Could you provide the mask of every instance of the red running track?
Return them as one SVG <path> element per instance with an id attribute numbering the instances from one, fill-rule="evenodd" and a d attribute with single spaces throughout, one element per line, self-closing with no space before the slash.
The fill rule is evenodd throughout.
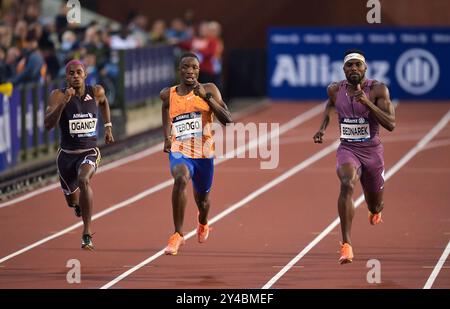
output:
<path id="1" fill-rule="evenodd" d="M 188 240 L 177 256 L 165 256 L 160 254 L 173 230 L 170 198 L 171 190 L 167 156 L 160 151 L 98 174 L 93 179 L 96 215 L 121 203 L 123 207 L 103 215 L 93 222 L 96 251 L 87 252 L 80 249 L 81 227 L 76 227 L 50 240 L 51 236 L 79 222 L 65 203 L 61 191 L 54 189 L 6 207 L 0 207 L 0 288 L 263 288 L 423 288 L 450 239 L 450 216 L 448 186 L 450 179 L 450 126 L 447 121 L 436 135 L 386 182 L 384 223 L 374 227 L 369 225 L 364 202 L 357 210 L 353 225 L 354 263 L 342 266 L 337 263 L 340 235 L 339 224 L 314 245 L 309 245 L 337 217 L 338 178 L 335 173 L 335 151 L 332 145 L 339 135 L 336 121 L 329 127 L 324 145 L 313 144 L 312 137 L 321 122 L 321 112 L 280 134 L 279 164 L 276 169 L 262 170 L 258 159 L 232 158 L 216 166 L 210 219 L 218 220 L 212 224 L 214 229 L 207 243 L 198 245 L 194 236 Z M 392 133 L 381 130 L 385 149 L 386 172 L 406 155 L 444 116 L 450 108 L 450 103 L 402 103 L 397 110 L 397 129 Z M 245 123 L 280 123 L 281 129 L 293 118 L 316 107 L 318 103 L 310 102 L 302 104 L 277 103 L 239 120 Z M 431 288 L 450 288 L 450 263 L 447 259 L 433 281 Z M 81 284 L 69 284 L 65 278 L 69 269 L 66 265 L 71 258 L 81 262 Z M 190 191 L 184 229 L 187 234 L 196 227 L 196 208 Z M 381 283 L 367 283 L 367 261 L 377 259 L 381 266 Z M 267 285 L 282 269 L 308 245 L 311 249 L 281 276 Z M 135 201 L 129 199 L 155 186 L 160 187 Z M 278 178 L 292 171 L 296 165 L 298 170 L 285 179 Z M 149 262 L 141 267 L 132 268 L 149 258 Z M 127 277 L 118 277 L 128 270 L 134 270 Z M 355 199 L 362 193 L 358 185 Z M 231 207 L 236 207 L 232 212 L 222 213 Z M 323 157 L 316 156 L 322 150 Z"/>

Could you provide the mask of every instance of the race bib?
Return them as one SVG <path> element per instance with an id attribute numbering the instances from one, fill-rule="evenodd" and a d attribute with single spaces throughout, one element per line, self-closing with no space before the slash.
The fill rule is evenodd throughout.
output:
<path id="1" fill-rule="evenodd" d="M 95 136 L 96 134 L 96 127 L 97 119 L 95 118 L 83 118 L 81 119 L 75 119 L 69 120 L 69 132 L 71 135 L 75 135 L 78 137 L 88 137 Z"/>
<path id="2" fill-rule="evenodd" d="M 370 139 L 370 126 L 367 118 L 360 117 L 362 118 L 345 118 L 341 119 L 340 124 L 340 129 L 341 133 L 340 138 L 345 141 L 352 142 L 362 142 L 366 141 Z"/>
<path id="3" fill-rule="evenodd" d="M 172 123 L 172 134 L 176 136 L 176 140 L 182 140 L 194 137 L 202 137 L 203 132 L 202 123 L 202 118 L 200 112 L 192 112 L 190 113 L 182 114 L 177 116 L 173 118 Z"/>

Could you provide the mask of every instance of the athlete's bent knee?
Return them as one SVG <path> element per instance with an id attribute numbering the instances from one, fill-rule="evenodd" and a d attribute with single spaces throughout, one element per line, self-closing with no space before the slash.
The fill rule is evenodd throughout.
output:
<path id="1" fill-rule="evenodd" d="M 180 173 L 174 176 L 175 186 L 184 188 L 185 187 L 187 186 L 189 179 L 186 175 Z"/>
<path id="2" fill-rule="evenodd" d="M 88 188 L 90 183 L 90 181 L 89 177 L 81 176 L 83 177 L 79 177 L 78 184 L 81 190 L 84 190 Z"/>
<path id="3" fill-rule="evenodd" d="M 354 188 L 354 181 L 350 178 L 345 178 L 341 179 L 341 191 L 344 192 L 353 192 Z"/>

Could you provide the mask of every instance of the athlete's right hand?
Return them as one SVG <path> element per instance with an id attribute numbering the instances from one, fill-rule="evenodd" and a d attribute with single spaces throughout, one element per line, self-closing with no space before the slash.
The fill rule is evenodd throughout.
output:
<path id="1" fill-rule="evenodd" d="M 323 138 L 324 132 L 320 131 L 319 131 L 313 136 L 314 143 L 322 143 L 323 141 L 322 136 Z"/>
<path id="2" fill-rule="evenodd" d="M 75 89 L 72 87 L 68 87 L 70 88 L 66 88 L 64 95 L 64 103 L 68 103 L 70 101 L 71 97 L 75 95 Z"/>
<path id="3" fill-rule="evenodd" d="M 172 142 L 170 138 L 165 138 L 164 142 L 164 146 L 163 151 L 167 153 L 170 153 L 171 149 Z"/>

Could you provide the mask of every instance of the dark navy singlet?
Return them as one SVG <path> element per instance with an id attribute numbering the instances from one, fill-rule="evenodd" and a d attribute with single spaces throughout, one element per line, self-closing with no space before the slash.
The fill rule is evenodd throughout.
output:
<path id="1" fill-rule="evenodd" d="M 61 142 L 60 146 L 62 149 L 71 150 L 88 149 L 97 147 L 97 124 L 98 106 L 95 100 L 94 92 L 92 86 L 86 86 L 85 90 L 85 94 L 80 97 L 76 96 L 72 96 L 70 100 L 65 107 L 60 118 L 59 125 L 61 132 Z M 64 93 L 65 89 L 60 90 Z"/>

